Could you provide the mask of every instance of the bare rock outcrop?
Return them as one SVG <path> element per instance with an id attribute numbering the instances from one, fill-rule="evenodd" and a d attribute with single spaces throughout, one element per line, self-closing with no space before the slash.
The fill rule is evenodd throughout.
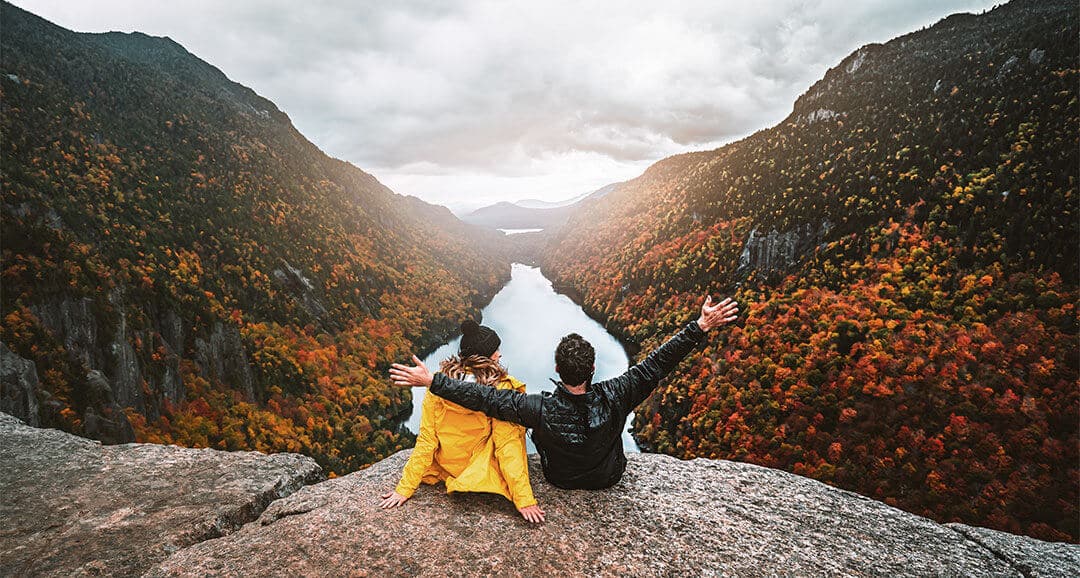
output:
<path id="1" fill-rule="evenodd" d="M 209 339 L 195 338 L 195 359 L 207 379 L 231 384 L 233 388 L 241 392 L 249 402 L 255 400 L 254 385 L 254 378 L 240 332 L 236 325 L 215 321 Z"/>
<path id="2" fill-rule="evenodd" d="M 441 486 L 424 486 L 403 507 L 384 511 L 377 506 L 379 494 L 393 487 L 409 454 L 406 450 L 359 472 L 304 488 L 271 504 L 256 521 L 229 535 L 180 550 L 149 571 L 148 576 L 347 575 L 513 575 L 536 576 L 591 575 L 673 576 L 678 575 L 786 576 L 859 575 L 991 575 L 1000 576 L 1080 574 L 1080 546 L 1047 543 L 981 528 L 978 542 L 969 533 L 800 476 L 749 464 L 699 459 L 685 462 L 664 455 L 632 454 L 624 481 L 606 491 L 563 491 L 543 482 L 536 456 L 531 456 L 533 486 L 548 519 L 544 525 L 530 527 L 504 498 L 490 495 L 447 495 Z M 1060 555 L 1052 560 L 1035 560 L 1051 549 Z"/>
<path id="3" fill-rule="evenodd" d="M 447 495 L 442 486 L 423 486 L 403 508 L 380 510 L 379 495 L 394 486 L 410 451 L 402 451 L 357 473 L 322 482 L 321 469 L 309 458 L 295 454 L 220 451 L 148 444 L 105 445 L 56 430 L 33 428 L 9 415 L 0 413 L 0 575 L 295 576 L 384 575 L 616 575 L 849 576 L 909 575 L 1080 576 L 1080 545 L 1050 543 L 960 523 L 944 525 L 808 478 L 749 464 L 701 459 L 685 461 L 657 454 L 632 454 L 623 481 L 605 491 L 563 491 L 544 482 L 535 454 L 530 463 L 535 492 L 548 517 L 545 525 L 529 526 L 503 497 L 483 494 Z"/>
<path id="4" fill-rule="evenodd" d="M 740 256 L 736 271 L 742 276 L 754 271 L 768 275 L 782 273 L 790 269 L 817 246 L 833 227 L 832 223 L 826 220 L 819 225 L 804 223 L 789 231 L 783 232 L 772 230 L 765 232 L 760 231 L 755 227 L 750 233 Z"/>
<path id="5" fill-rule="evenodd" d="M 39 406 L 37 395 L 39 381 L 34 363 L 27 359 L 20 357 L 9 349 L 6 344 L 0 342 L 0 411 L 7 412 L 24 420 L 32 426 L 39 426 Z"/>
<path id="6" fill-rule="evenodd" d="M 1 576 L 24 576 L 137 575 L 174 552 L 198 542 L 227 534 L 257 517 L 269 503 L 323 477 L 315 460 L 296 454 L 264 454 L 257 452 L 231 452 L 150 444 L 107 445 L 56 430 L 34 428 L 5 413 L 0 413 L 0 564 Z"/>

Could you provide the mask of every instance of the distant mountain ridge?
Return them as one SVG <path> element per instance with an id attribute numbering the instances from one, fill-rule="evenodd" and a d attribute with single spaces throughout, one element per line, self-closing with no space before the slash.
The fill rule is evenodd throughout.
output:
<path id="1" fill-rule="evenodd" d="M 599 197 L 614 188 L 618 183 L 603 187 L 596 191 L 581 194 L 571 198 L 558 201 L 547 201 L 536 199 L 525 199 L 512 202 L 519 207 L 538 209 L 559 207 L 573 204 L 591 196 Z"/>
<path id="2" fill-rule="evenodd" d="M 283 111 L 171 40 L 138 33 L 75 34 L 5 2 L 0 3 L 0 176 L 4 182 L 2 244 L 3 381 L 0 408 L 33 423 L 113 442 L 137 440 L 223 448 L 301 451 L 316 458 L 327 471 L 348 472 L 412 443 L 396 417 L 409 407 L 410 394 L 385 383 L 385 365 L 439 344 L 453 334 L 462 318 L 473 315 L 509 277 L 509 259 L 496 248 L 501 235 L 464 224 L 445 209 L 396 194 L 354 165 L 329 157 L 297 131 Z"/>
<path id="3" fill-rule="evenodd" d="M 615 183 L 561 202 L 549 202 L 532 199 L 514 202 L 501 202 L 477 209 L 462 217 L 465 222 L 497 229 L 526 229 L 537 228 L 547 230 L 557 229 L 563 225 L 569 217 L 585 206 L 602 198 L 619 187 L 623 183 Z"/>
<path id="4" fill-rule="evenodd" d="M 1077 509 L 1080 358 L 1078 337 L 1080 109 L 1076 82 L 1080 71 L 1080 7 L 1072 1 L 1015 0 L 983 14 L 955 14 L 928 28 L 853 51 L 799 97 L 784 121 L 722 148 L 669 157 L 572 217 L 542 250 L 544 272 L 556 285 L 581 296 L 583 307 L 611 331 L 648 349 L 686 320 L 704 293 L 733 296 L 744 305 L 745 319 L 722 343 L 709 346 L 638 408 L 634 429 L 642 447 L 678 456 L 738 459 L 810 476 L 939 520 L 959 520 L 1053 540 L 1080 540 Z"/>

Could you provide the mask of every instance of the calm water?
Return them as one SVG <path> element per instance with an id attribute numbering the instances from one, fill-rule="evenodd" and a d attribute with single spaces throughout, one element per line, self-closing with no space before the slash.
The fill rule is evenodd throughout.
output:
<path id="1" fill-rule="evenodd" d="M 512 235 L 526 233 L 536 232 L 540 232 L 545 229 L 539 228 L 521 228 L 519 229 L 497 229 L 507 235 Z"/>
<path id="2" fill-rule="evenodd" d="M 536 267 L 514 264 L 512 268 L 512 279 L 483 310 L 481 323 L 494 329 L 501 338 L 502 363 L 512 375 L 525 383 L 528 392 L 553 391 L 554 387 L 549 378 L 557 378 L 554 367 L 554 350 L 560 339 L 568 333 L 575 332 L 586 338 L 596 350 L 596 368 L 594 382 L 617 376 L 628 369 L 629 359 L 621 344 L 568 297 L 555 292 L 551 284 Z M 458 352 L 460 336 L 431 353 L 423 362 L 435 372 L 440 361 Z M 427 389 L 413 388 L 413 411 L 406 425 L 413 432 L 418 432 L 421 405 Z M 632 422 L 632 413 L 624 427 L 623 441 L 626 451 L 639 451 L 636 443 L 626 430 Z M 527 451 L 536 451 L 530 440 Z"/>

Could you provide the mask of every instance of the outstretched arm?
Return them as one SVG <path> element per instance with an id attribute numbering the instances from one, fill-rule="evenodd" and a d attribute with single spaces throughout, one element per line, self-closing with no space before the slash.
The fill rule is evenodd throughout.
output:
<path id="1" fill-rule="evenodd" d="M 429 392 L 469 409 L 482 412 L 493 418 L 522 425 L 528 428 L 535 428 L 539 426 L 541 409 L 541 396 L 534 394 L 527 394 L 511 390 L 501 390 L 467 381 L 452 379 L 441 373 L 435 373 Z"/>
<path id="2" fill-rule="evenodd" d="M 633 366 L 624 374 L 600 385 L 608 389 L 611 399 L 620 401 L 625 416 L 648 397 L 657 386 L 660 380 L 673 370 L 712 329 L 736 320 L 738 313 L 738 304 L 728 298 L 714 305 L 711 296 L 707 296 L 698 319 L 688 323 L 686 327 L 655 350 L 639 363 Z"/>
<path id="3" fill-rule="evenodd" d="M 428 368 L 414 355 L 412 360 L 418 365 L 410 367 L 400 364 L 392 364 L 390 372 L 394 385 L 406 387 L 429 387 L 429 392 L 469 409 L 481 412 L 496 419 L 516 423 L 529 428 L 535 428 L 539 426 L 541 409 L 541 399 L 539 395 L 522 393 L 508 389 L 500 390 L 495 388 L 461 380 L 452 379 L 441 373 L 431 374 Z"/>

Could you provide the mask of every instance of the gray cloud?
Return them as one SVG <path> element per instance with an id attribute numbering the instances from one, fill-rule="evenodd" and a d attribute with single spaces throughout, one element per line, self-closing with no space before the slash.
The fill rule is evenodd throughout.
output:
<path id="1" fill-rule="evenodd" d="M 842 58 L 866 42 L 883 42 L 959 11 L 982 11 L 993 2 L 970 0 L 862 1 L 759 0 L 754 2 L 502 2 L 494 1 L 300 2 L 208 1 L 157 3 L 121 1 L 16 0 L 16 4 L 68 28 L 82 31 L 133 30 L 168 36 L 285 109 L 301 131 L 329 153 L 370 170 L 397 190 L 452 205 L 464 194 L 471 198 L 566 197 L 582 192 L 571 187 L 592 187 L 634 176 L 651 161 L 686 150 L 710 148 L 778 122 L 790 112 L 794 99 Z"/>

